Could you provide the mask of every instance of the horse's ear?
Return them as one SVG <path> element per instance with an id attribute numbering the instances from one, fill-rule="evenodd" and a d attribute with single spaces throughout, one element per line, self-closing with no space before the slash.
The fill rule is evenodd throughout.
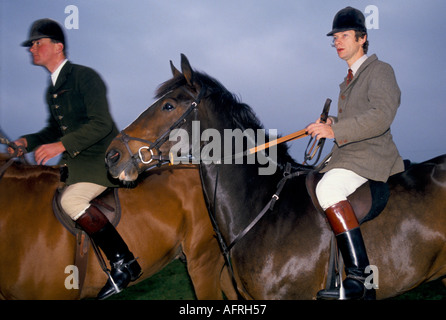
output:
<path id="1" fill-rule="evenodd" d="M 184 54 L 181 54 L 181 64 L 182 72 L 187 82 L 190 86 L 193 86 L 194 83 L 193 78 L 194 73 L 187 58 Z"/>
<path id="2" fill-rule="evenodd" d="M 177 77 L 177 76 L 181 75 L 181 72 L 174 66 L 172 61 L 170 59 L 170 64 L 173 76 L 173 77 Z"/>

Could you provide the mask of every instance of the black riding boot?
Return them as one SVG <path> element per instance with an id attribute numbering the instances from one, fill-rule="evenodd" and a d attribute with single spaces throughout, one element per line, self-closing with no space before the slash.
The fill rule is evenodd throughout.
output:
<path id="1" fill-rule="evenodd" d="M 352 208 L 348 201 L 343 201 L 329 208 L 325 212 L 336 237 L 337 243 L 345 265 L 346 278 L 343 283 L 345 299 L 355 299 L 376 300 L 376 294 L 374 289 L 367 289 L 365 286 L 365 268 L 369 265 L 369 261 L 361 232 L 356 217 Z M 317 299 L 340 299 L 340 294 L 339 290 L 320 290 L 317 295 Z"/>
<path id="2" fill-rule="evenodd" d="M 141 274 L 141 268 L 131 252 L 129 250 L 126 244 L 114 227 L 100 210 L 94 206 L 90 206 L 81 217 L 79 217 L 76 221 L 90 237 L 95 244 L 103 251 L 110 263 L 111 269 L 108 281 L 98 294 L 97 299 L 104 299 L 125 289 L 131 281 L 135 281 Z"/>

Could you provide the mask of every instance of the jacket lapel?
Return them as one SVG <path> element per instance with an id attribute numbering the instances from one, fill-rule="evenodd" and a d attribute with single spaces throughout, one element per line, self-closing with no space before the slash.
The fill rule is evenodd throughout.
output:
<path id="1" fill-rule="evenodd" d="M 362 72 L 373 62 L 376 60 L 377 60 L 377 58 L 376 54 L 373 54 L 373 55 L 367 58 L 360 67 L 356 73 L 352 81 L 352 83 L 357 79 Z"/>
<path id="2" fill-rule="evenodd" d="M 71 61 L 67 61 L 60 72 L 60 73 L 57 79 L 55 86 L 54 86 L 52 91 L 54 92 L 58 92 L 59 90 L 66 81 L 68 76 L 71 72 L 72 68 L 72 64 L 69 62 Z"/>
<path id="3" fill-rule="evenodd" d="M 376 60 L 377 60 L 377 58 L 376 54 L 373 54 L 364 61 L 356 73 L 351 82 L 348 87 L 346 83 L 346 77 L 344 80 L 340 85 L 340 88 L 341 94 L 344 93 L 345 90 L 352 87 L 359 77 L 362 72 L 373 62 Z"/>

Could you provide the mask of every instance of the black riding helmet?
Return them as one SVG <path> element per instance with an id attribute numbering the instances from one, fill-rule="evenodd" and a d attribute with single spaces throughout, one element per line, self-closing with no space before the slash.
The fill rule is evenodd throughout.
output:
<path id="1" fill-rule="evenodd" d="M 357 9 L 353 8 L 349 6 L 339 11 L 335 16 L 333 22 L 332 28 L 333 30 L 328 33 L 327 36 L 331 36 L 336 33 L 349 30 L 354 30 L 358 31 L 367 32 L 365 24 L 365 17 L 361 11 Z"/>

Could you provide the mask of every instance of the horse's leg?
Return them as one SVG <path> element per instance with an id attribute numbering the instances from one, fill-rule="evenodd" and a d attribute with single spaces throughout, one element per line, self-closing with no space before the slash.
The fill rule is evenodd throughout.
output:
<path id="1" fill-rule="evenodd" d="M 220 280 L 221 288 L 225 295 L 227 299 L 232 300 L 237 300 L 238 298 L 237 293 L 234 287 L 233 281 L 228 268 L 229 267 L 225 266 L 224 267 L 222 271 Z"/>
<path id="2" fill-rule="evenodd" d="M 187 254 L 188 261 L 187 266 L 189 274 L 193 283 L 195 292 L 197 299 L 202 300 L 220 300 L 223 298 L 222 294 L 222 290 L 220 286 L 220 272 L 223 267 L 223 261 L 220 261 L 221 263 L 214 261 L 214 263 L 209 263 L 209 260 L 205 258 L 188 258 Z M 213 259 L 213 257 L 209 257 L 207 258 Z"/>
<path id="3" fill-rule="evenodd" d="M 220 300 L 223 298 L 222 293 L 222 288 L 220 284 L 220 277 L 224 265 L 224 261 L 220 249 L 216 240 L 213 236 L 212 228 L 206 211 L 202 216 L 201 221 L 195 221 L 194 229 L 187 232 L 182 244 L 184 254 L 186 255 L 188 272 L 193 283 L 196 296 L 200 300 L 205 299 Z M 228 291 L 226 294 L 231 296 L 231 292 Z M 198 211 L 194 211 L 194 215 Z"/>
<path id="4" fill-rule="evenodd" d="M 183 211 L 182 231 L 183 235 L 181 245 L 187 260 L 187 269 L 193 283 L 196 296 L 199 299 L 222 299 L 222 288 L 220 282 L 220 277 L 224 264 L 222 255 L 213 231 L 203 196 L 198 170 L 184 169 L 186 170 L 177 169 L 172 177 L 170 187 L 168 182 L 165 183 L 165 190 L 170 188 L 175 191 L 175 196 L 182 200 L 181 207 Z M 176 212 L 176 207 L 164 208 L 165 211 L 171 212 Z M 228 290 L 227 296 L 233 296 Z M 167 204 L 172 207 L 172 201 Z"/>

